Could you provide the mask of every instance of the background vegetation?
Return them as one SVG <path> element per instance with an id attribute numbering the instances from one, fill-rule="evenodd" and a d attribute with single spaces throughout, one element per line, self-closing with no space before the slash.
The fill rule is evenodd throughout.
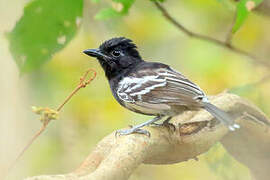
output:
<path id="1" fill-rule="evenodd" d="M 151 1 L 116 0 L 112 1 L 84 0 L 36 0 L 32 1 L 20 0 L 12 0 L 8 1 L 0 0 L 0 48 L 1 52 L 0 91 L 1 96 L 0 111 L 0 175 L 5 174 L 11 162 L 40 126 L 38 119 L 31 111 L 31 105 L 57 107 L 76 85 L 81 74 L 90 67 L 97 71 L 97 77 L 87 88 L 80 91 L 65 107 L 60 115 L 60 119 L 50 124 L 46 132 L 31 147 L 19 161 L 11 173 L 8 179 L 17 179 L 27 176 L 42 174 L 64 173 L 74 168 L 86 157 L 90 150 L 100 139 L 114 130 L 124 127 L 130 124 L 137 124 L 150 118 L 133 113 L 120 107 L 113 98 L 103 72 L 96 61 L 84 55 L 81 50 L 97 47 L 103 41 L 112 37 L 124 36 L 133 39 L 138 46 L 142 56 L 147 60 L 163 62 L 182 72 L 204 89 L 207 94 L 215 94 L 228 89 L 252 101 L 266 113 L 270 113 L 269 91 L 270 85 L 267 81 L 268 67 L 254 60 L 212 43 L 188 37 L 165 19 Z M 163 4 L 171 14 L 184 25 L 195 32 L 207 35 L 220 40 L 225 40 L 231 30 L 232 23 L 237 13 L 236 23 L 232 29 L 235 33 L 232 39 L 232 44 L 264 60 L 269 62 L 270 53 L 269 49 L 270 41 L 269 31 L 270 25 L 269 17 L 255 12 L 249 12 L 245 0 L 235 3 L 228 0 L 186 0 L 178 1 L 168 0 Z M 146 165 L 140 166 L 130 179 L 150 180 L 177 179 L 208 179 L 212 180 L 239 179 L 251 179 L 248 169 L 236 161 L 225 151 L 221 145 L 217 144 L 208 152 L 198 157 L 199 161 L 191 160 L 181 164 L 156 166 Z M 257 5 L 262 1 L 253 1 Z"/>

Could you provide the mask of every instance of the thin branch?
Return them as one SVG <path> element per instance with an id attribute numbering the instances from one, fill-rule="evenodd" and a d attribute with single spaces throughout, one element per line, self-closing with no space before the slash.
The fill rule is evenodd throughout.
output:
<path id="1" fill-rule="evenodd" d="M 225 43 L 228 45 L 226 46 L 231 46 L 232 40 L 235 33 L 234 31 L 233 33 L 233 28 L 235 24 L 237 17 L 237 11 L 235 11 L 235 12 L 232 23 L 230 27 L 230 29 L 227 35 Z"/>
<path id="2" fill-rule="evenodd" d="M 257 81 L 247 84 L 231 88 L 229 91 L 229 92 L 233 92 L 232 93 L 246 88 L 249 87 L 256 87 L 261 85 L 267 82 L 270 78 L 270 74 L 268 74 L 262 77 L 262 78 Z"/>
<path id="3" fill-rule="evenodd" d="M 61 110 L 68 101 L 82 88 L 86 87 L 91 81 L 95 79 L 96 75 L 96 73 L 94 70 L 90 69 L 88 69 L 80 79 L 80 81 L 78 85 L 77 86 L 64 101 L 61 105 L 59 105 L 56 111 L 58 112 L 62 111 Z M 10 172 L 17 162 L 23 155 L 26 151 L 34 142 L 46 129 L 49 123 L 53 120 L 52 118 L 48 118 L 48 115 L 44 115 L 47 116 L 43 119 L 42 120 L 42 126 L 39 131 L 35 134 L 25 146 L 14 161 L 10 166 L 8 169 L 8 173 Z M 41 109 L 43 111 L 47 111 L 47 112 L 51 111 L 51 113 L 57 113 L 53 110 L 48 108 L 38 108 Z M 93 74 L 87 81 L 86 79 L 87 77 L 90 72 L 94 73 Z"/>
<path id="4" fill-rule="evenodd" d="M 251 54 L 232 45 L 228 44 L 225 42 L 208 36 L 196 33 L 188 29 L 172 17 L 169 13 L 160 3 L 156 1 L 151 1 L 154 3 L 158 10 L 160 10 L 165 18 L 171 23 L 176 26 L 179 30 L 183 32 L 190 37 L 198 39 L 212 43 L 232 51 L 236 53 L 247 57 L 252 61 L 261 65 L 270 67 L 270 63 L 266 61 L 262 60 Z"/>
<path id="5" fill-rule="evenodd" d="M 264 77 L 257 81 L 253 83 L 249 84 L 249 86 L 258 86 L 263 84 L 269 80 L 270 78 L 270 74 L 266 75 Z"/>
<path id="6" fill-rule="evenodd" d="M 74 91 L 71 92 L 71 93 L 64 101 L 57 109 L 57 111 L 60 111 L 65 104 L 70 100 L 72 96 L 76 94 L 81 88 L 85 88 L 88 84 L 90 84 L 91 81 L 95 79 L 96 75 L 96 72 L 92 69 L 88 69 L 83 76 L 83 77 L 80 78 L 80 82 L 77 87 L 76 87 Z M 87 80 L 86 79 L 88 75 L 91 71 L 93 74 L 94 75 Z"/>
<path id="7" fill-rule="evenodd" d="M 41 128 L 40 129 L 29 141 L 25 146 L 21 152 L 19 154 L 12 164 L 10 165 L 7 172 L 9 173 L 13 168 L 18 161 L 23 155 L 26 151 L 33 143 L 43 132 L 46 128 L 48 124 L 51 121 L 47 121 L 43 123 Z"/>

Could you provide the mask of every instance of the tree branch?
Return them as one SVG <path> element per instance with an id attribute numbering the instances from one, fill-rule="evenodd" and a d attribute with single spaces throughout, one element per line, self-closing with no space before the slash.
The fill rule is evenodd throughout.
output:
<path id="1" fill-rule="evenodd" d="M 254 9 L 254 11 L 264 15 L 266 16 L 270 16 L 270 0 L 264 0 L 259 6 Z"/>
<path id="2" fill-rule="evenodd" d="M 183 162 L 192 159 L 208 150 L 216 142 L 221 141 L 227 150 L 237 159 L 249 167 L 254 176 L 261 180 L 269 179 L 270 149 L 270 133 L 269 129 L 270 121 L 256 106 L 245 100 L 233 94 L 224 93 L 210 98 L 211 102 L 229 113 L 241 126 L 240 130 L 233 132 L 228 132 L 227 128 L 221 124 L 205 110 L 195 111 L 188 111 L 172 119 L 172 123 L 175 125 L 176 129 L 162 126 L 151 126 L 145 128 L 151 132 L 151 137 L 138 134 L 116 137 L 114 132 L 101 140 L 93 151 L 77 169 L 71 173 L 64 175 L 49 175 L 26 178 L 25 180 L 67 180 L 71 179 L 86 180 L 127 180 L 134 170 L 142 163 L 149 164 L 169 164 Z"/>
<path id="3" fill-rule="evenodd" d="M 232 45 L 232 40 L 234 35 L 233 30 L 233 28 L 236 22 L 237 16 L 237 12 L 236 10 L 233 17 L 232 24 L 231 25 L 225 41 L 226 45 L 228 46 L 232 46 L 231 43 Z"/>
<path id="4" fill-rule="evenodd" d="M 190 30 L 183 25 L 170 15 L 168 11 L 158 2 L 156 1 L 151 1 L 154 3 L 158 10 L 160 10 L 165 18 L 171 23 L 176 26 L 179 30 L 183 32 L 190 37 L 198 39 L 212 43 L 219 46 L 227 49 L 238 54 L 248 57 L 250 60 L 257 64 L 270 67 L 270 63 L 267 61 L 262 60 L 250 53 L 240 49 L 236 47 L 230 43 L 232 37 L 229 35 L 226 41 L 222 41 L 208 36 L 196 33 Z"/>

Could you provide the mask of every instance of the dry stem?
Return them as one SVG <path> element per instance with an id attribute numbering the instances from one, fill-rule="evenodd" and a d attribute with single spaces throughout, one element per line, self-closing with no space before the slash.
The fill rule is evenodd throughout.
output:
<path id="1" fill-rule="evenodd" d="M 262 60 L 250 53 L 240 49 L 231 44 L 232 36 L 232 35 L 230 32 L 227 38 L 227 40 L 223 41 L 213 38 L 209 36 L 196 33 L 192 31 L 187 28 L 174 18 L 173 18 L 163 5 L 156 1 L 153 1 L 153 2 L 159 11 L 160 10 L 165 18 L 171 23 L 176 26 L 179 30 L 183 32 L 187 35 L 193 38 L 194 38 L 209 42 L 217 45 L 230 50 L 238 54 L 243 55 L 247 57 L 256 64 L 259 64 L 265 66 L 270 67 L 270 63 L 267 61 Z"/>
<path id="2" fill-rule="evenodd" d="M 80 81 L 78 85 L 77 86 L 64 101 L 61 105 L 59 105 L 56 111 L 58 112 L 62 111 L 61 110 L 68 101 L 82 88 L 86 87 L 91 81 L 95 79 L 96 75 L 96 72 L 92 69 L 88 69 L 80 79 Z M 10 172 L 17 162 L 23 155 L 26 151 L 34 142 L 46 129 L 49 123 L 51 122 L 52 118 L 48 118 L 46 115 L 46 117 L 42 117 L 43 120 L 41 121 L 42 123 L 42 127 L 38 131 L 30 140 L 19 154 L 12 164 L 10 166 L 8 169 L 8 173 Z M 54 110 L 52 110 L 48 108 L 40 108 L 40 109 L 48 111 L 52 111 L 54 114 Z M 87 81 L 86 79 L 87 77 L 90 72 L 94 73 L 93 74 Z"/>

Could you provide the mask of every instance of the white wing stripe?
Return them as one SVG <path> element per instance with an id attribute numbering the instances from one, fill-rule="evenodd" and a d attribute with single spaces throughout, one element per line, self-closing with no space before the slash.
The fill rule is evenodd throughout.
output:
<path id="1" fill-rule="evenodd" d="M 181 79 L 175 74 L 169 71 L 161 71 L 157 73 L 159 74 L 158 75 L 154 75 L 144 76 L 143 78 L 133 77 L 126 77 L 122 79 L 119 83 L 119 87 L 117 89 L 117 93 L 120 97 L 122 100 L 129 101 L 133 100 L 134 101 L 131 97 L 132 96 L 137 96 L 139 100 L 141 100 L 143 95 L 148 93 L 152 90 L 158 87 L 162 87 L 167 85 L 167 83 L 171 83 L 176 84 L 175 89 L 182 89 L 187 92 L 191 93 L 195 95 L 200 95 L 204 96 L 204 93 L 199 87 L 192 83 L 185 80 L 186 79 Z M 152 86 L 149 86 L 143 85 L 149 82 L 151 82 Z M 146 86 L 142 90 L 141 86 Z M 153 82 L 157 82 L 155 83 L 153 84 Z M 131 99 L 127 98 L 130 97 Z"/>
<path id="2" fill-rule="evenodd" d="M 130 84 L 134 83 L 137 84 L 131 87 L 124 91 L 126 92 L 127 92 L 127 93 L 132 91 L 142 86 L 142 84 L 147 83 L 149 81 L 161 82 L 165 82 L 167 80 L 163 79 L 158 79 L 157 80 L 158 76 L 147 76 L 143 78 L 124 78 L 123 81 L 120 82 L 120 84 Z"/>
<path id="3" fill-rule="evenodd" d="M 166 85 L 167 82 L 165 80 L 165 82 L 153 85 L 153 86 L 146 87 L 146 88 L 138 92 L 132 93 L 129 95 L 134 96 L 139 95 L 143 95 L 150 92 L 152 90 L 158 87 L 162 87 Z"/>
<path id="4" fill-rule="evenodd" d="M 122 85 L 124 85 L 129 84 L 127 85 L 134 83 L 140 83 L 140 84 L 144 83 L 144 82 L 149 80 L 153 80 L 159 77 L 157 76 L 146 76 L 143 78 L 127 77 L 121 80 L 119 84 Z"/>
<path id="5" fill-rule="evenodd" d="M 176 75 L 168 72 L 159 72 L 158 74 L 162 76 L 166 76 L 177 77 Z"/>

